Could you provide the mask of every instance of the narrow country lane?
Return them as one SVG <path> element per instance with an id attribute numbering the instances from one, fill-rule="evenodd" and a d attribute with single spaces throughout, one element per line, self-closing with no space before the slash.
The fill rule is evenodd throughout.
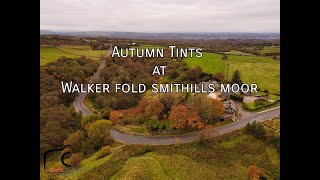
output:
<path id="1" fill-rule="evenodd" d="M 76 98 L 74 104 L 75 110 L 79 113 L 80 113 L 84 116 L 90 114 L 92 114 L 92 112 L 84 106 L 83 102 L 85 97 L 88 94 L 86 93 L 79 93 L 81 94 L 77 97 Z M 90 83 L 91 83 L 95 80 L 99 78 L 101 70 L 105 67 L 106 61 L 107 60 L 102 60 L 102 61 L 98 69 L 91 78 L 89 82 Z M 106 58 L 107 57 L 111 55 L 112 49 L 112 44 L 110 48 L 107 52 L 106 54 Z"/>
<path id="2" fill-rule="evenodd" d="M 172 136 L 144 136 L 128 134 L 120 132 L 115 129 L 111 129 L 110 132 L 112 137 L 116 140 L 123 143 L 128 144 L 144 144 L 161 145 L 165 145 L 174 144 L 178 142 L 183 143 L 191 142 L 199 140 L 199 132 L 192 133 L 188 134 Z M 206 137 L 204 138 L 214 137 L 228 133 L 241 128 L 245 127 L 248 122 L 254 122 L 252 121 L 262 122 L 279 116 L 280 112 L 280 107 L 272 109 L 259 113 L 257 113 L 249 117 L 242 119 L 230 124 L 223 126 L 217 128 L 213 130 L 207 130 Z"/>

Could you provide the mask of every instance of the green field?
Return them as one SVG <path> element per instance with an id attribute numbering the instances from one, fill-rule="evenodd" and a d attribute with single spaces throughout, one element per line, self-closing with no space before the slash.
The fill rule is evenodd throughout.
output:
<path id="1" fill-rule="evenodd" d="M 237 69 L 240 71 L 242 76 L 242 80 L 246 83 L 256 83 L 261 90 L 268 89 L 270 93 L 280 94 L 280 77 L 279 79 L 280 71 L 280 62 L 272 59 L 268 57 L 252 56 L 240 56 L 230 55 L 229 58 L 230 65 L 229 70 L 229 77 L 231 77 L 233 72 Z"/>
<path id="2" fill-rule="evenodd" d="M 262 50 L 259 50 L 260 53 L 264 55 L 266 53 L 280 53 L 280 46 L 264 46 Z"/>
<path id="3" fill-rule="evenodd" d="M 44 65 L 50 62 L 56 61 L 58 59 L 62 56 L 73 58 L 75 58 L 79 57 L 79 56 L 68 53 L 56 47 L 40 47 L 40 66 Z"/>
<path id="4" fill-rule="evenodd" d="M 197 66 L 200 66 L 204 72 L 211 73 L 215 73 L 220 72 L 224 73 L 225 71 L 225 61 L 221 60 L 222 56 L 221 54 L 208 53 L 204 52 L 202 57 L 200 58 L 198 58 L 194 56 L 192 58 L 190 57 L 184 59 L 187 64 L 188 67 L 193 68 Z"/>
<path id="5" fill-rule="evenodd" d="M 241 72 L 242 80 L 246 83 L 256 83 L 260 89 L 265 90 L 263 89 L 268 89 L 270 93 L 280 94 L 280 62 L 272 59 L 268 57 L 256 56 L 246 56 L 232 55 L 228 55 L 229 63 L 229 80 L 232 76 L 232 74 L 237 68 Z M 204 72 L 210 73 L 214 73 L 221 72 L 226 74 L 225 62 L 221 59 L 222 55 L 213 53 L 203 53 L 203 58 L 186 58 L 185 61 L 189 67 L 193 68 L 200 65 Z"/>
<path id="6" fill-rule="evenodd" d="M 233 50 L 232 50 L 228 52 L 223 52 L 227 55 L 240 55 L 244 56 L 253 55 L 251 53 L 247 53 L 239 51 Z"/>
<path id="7" fill-rule="evenodd" d="M 67 45 L 63 46 L 57 46 L 53 47 L 47 46 L 40 46 L 40 66 L 44 65 L 50 62 L 56 61 L 58 59 L 63 56 L 73 58 L 77 58 L 81 56 L 82 55 L 92 59 L 99 60 L 106 52 L 106 50 L 92 50 L 90 46 L 84 45 Z"/>

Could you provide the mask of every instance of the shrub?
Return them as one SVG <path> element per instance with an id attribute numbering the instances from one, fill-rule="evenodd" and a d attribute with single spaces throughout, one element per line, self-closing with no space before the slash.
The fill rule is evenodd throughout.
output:
<path id="1" fill-rule="evenodd" d="M 236 100 L 239 101 L 243 101 L 244 97 L 242 95 L 234 94 L 230 94 L 230 99 Z"/>
<path id="2" fill-rule="evenodd" d="M 269 93 L 270 92 L 266 89 L 265 88 L 263 92 L 265 93 Z"/>
<path id="3" fill-rule="evenodd" d="M 108 119 L 109 121 L 110 117 L 110 115 L 109 117 L 111 110 L 112 112 L 112 108 L 111 108 L 107 106 L 105 107 L 101 110 L 101 115 L 103 119 Z"/>
<path id="4" fill-rule="evenodd" d="M 121 125 L 126 125 L 130 124 L 130 122 L 127 118 L 123 118 L 123 119 L 118 120 L 118 123 Z"/>
<path id="5" fill-rule="evenodd" d="M 80 155 L 76 153 L 77 154 L 72 154 L 70 158 L 69 157 L 70 163 L 71 165 L 75 167 L 79 166 L 81 162 L 82 159 Z"/>
<path id="6" fill-rule="evenodd" d="M 155 120 L 150 120 L 148 123 L 148 130 L 151 131 L 157 131 L 159 128 L 159 122 Z"/>
<path id="7" fill-rule="evenodd" d="M 138 154 L 146 154 L 144 153 L 151 152 L 153 150 L 151 146 L 149 145 L 145 145 L 143 146 L 138 150 Z"/>
<path id="8" fill-rule="evenodd" d="M 109 146 L 104 146 L 106 147 L 102 147 L 101 152 L 98 154 L 97 159 L 100 159 L 110 154 L 111 154 L 111 150 Z"/>
<path id="9" fill-rule="evenodd" d="M 250 123 L 247 124 L 245 128 L 246 132 L 247 132 L 253 135 L 258 138 L 260 138 L 265 137 L 265 136 L 267 132 L 265 128 L 262 124 L 260 124 L 255 121 L 254 122 L 250 124 Z"/>

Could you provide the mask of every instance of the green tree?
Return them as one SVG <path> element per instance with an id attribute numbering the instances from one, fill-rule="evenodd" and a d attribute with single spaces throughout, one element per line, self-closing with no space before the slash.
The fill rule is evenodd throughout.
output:
<path id="1" fill-rule="evenodd" d="M 88 129 L 88 137 L 92 140 L 93 146 L 94 149 L 98 149 L 105 145 L 107 145 L 109 144 L 108 140 L 110 140 L 110 135 L 109 130 L 111 126 L 111 122 L 106 120 L 97 120 L 90 125 Z"/>
<path id="2" fill-rule="evenodd" d="M 89 114 L 91 115 L 87 115 L 83 117 L 81 124 L 84 129 L 85 129 L 92 123 L 97 120 L 102 119 L 102 117 L 100 115 L 96 114 Z"/>
<path id="3" fill-rule="evenodd" d="M 242 85 L 243 83 L 243 81 L 241 79 L 241 75 L 239 70 L 235 70 L 235 72 L 233 73 L 231 81 L 232 83 Z"/>
<path id="4" fill-rule="evenodd" d="M 105 107 L 101 110 L 101 115 L 103 119 L 108 119 L 109 121 L 110 117 L 111 116 L 109 116 L 111 111 L 113 110 L 113 109 L 107 106 Z"/>

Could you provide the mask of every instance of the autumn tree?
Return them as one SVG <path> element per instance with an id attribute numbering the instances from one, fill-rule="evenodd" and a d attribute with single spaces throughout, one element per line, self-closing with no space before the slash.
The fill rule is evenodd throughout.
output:
<path id="1" fill-rule="evenodd" d="M 214 79 L 220 82 L 224 81 L 225 79 L 225 75 L 224 74 L 219 72 L 219 73 L 214 74 L 213 77 Z"/>
<path id="2" fill-rule="evenodd" d="M 149 103 L 145 108 L 145 115 L 148 117 L 156 116 L 158 119 L 163 112 L 164 110 L 164 105 L 157 99 L 153 99 L 153 100 L 149 102 Z"/>
<path id="3" fill-rule="evenodd" d="M 73 153 L 69 159 L 70 161 L 70 165 L 76 167 L 80 165 L 82 159 L 80 155 L 76 153 L 74 153 L 74 155 Z"/>
<path id="4" fill-rule="evenodd" d="M 250 165 L 248 168 L 248 175 L 251 180 L 259 180 L 264 177 L 266 176 L 264 172 L 258 167 L 253 165 Z"/>
<path id="5" fill-rule="evenodd" d="M 186 106 L 182 105 L 178 105 L 180 106 L 173 106 L 170 114 L 168 119 L 174 122 L 174 124 L 173 126 L 178 129 L 181 129 L 186 127 L 187 123 L 187 119 L 189 115 L 189 112 Z"/>
<path id="6" fill-rule="evenodd" d="M 168 119 L 175 122 L 174 127 L 178 129 L 181 129 L 187 127 L 185 126 L 189 126 L 193 128 L 197 128 L 200 129 L 204 128 L 204 125 L 196 109 L 187 110 L 189 109 L 184 105 L 180 105 L 178 106 L 173 106 L 173 107 Z"/>
<path id="7" fill-rule="evenodd" d="M 89 137 L 93 144 L 93 148 L 96 149 L 98 149 L 105 145 L 107 145 L 109 144 L 108 140 L 110 139 L 110 135 L 109 130 L 111 126 L 111 122 L 106 120 L 97 120 L 90 125 L 87 132 Z"/>
<path id="8" fill-rule="evenodd" d="M 235 71 L 232 76 L 231 82 L 235 84 L 239 84 L 240 86 L 244 83 L 243 82 L 241 79 L 241 75 L 239 70 L 235 70 Z"/>
<path id="9" fill-rule="evenodd" d="M 221 116 L 224 111 L 224 107 L 223 103 L 218 100 L 213 99 L 209 98 L 204 94 L 199 94 L 190 98 L 189 102 L 187 104 L 188 109 L 196 109 L 200 116 L 203 121 L 208 122 L 213 120 Z"/>
<path id="10" fill-rule="evenodd" d="M 110 121 L 111 119 L 112 124 L 116 124 L 120 118 L 121 116 L 122 118 L 122 114 L 118 111 L 111 111 L 109 115 L 110 117 Z"/>
<path id="11" fill-rule="evenodd" d="M 83 141 L 85 137 L 84 132 L 80 130 L 78 130 L 75 132 L 70 134 L 66 140 L 64 141 L 64 145 L 71 145 L 74 152 L 79 152 L 81 150 L 81 146 Z"/>
<path id="12" fill-rule="evenodd" d="M 63 129 L 58 121 L 50 121 L 46 123 L 44 127 L 41 131 L 40 136 L 40 142 L 41 150 L 47 150 L 51 148 L 58 147 L 62 145 L 64 140 L 68 137 L 68 132 L 64 129 Z"/>

